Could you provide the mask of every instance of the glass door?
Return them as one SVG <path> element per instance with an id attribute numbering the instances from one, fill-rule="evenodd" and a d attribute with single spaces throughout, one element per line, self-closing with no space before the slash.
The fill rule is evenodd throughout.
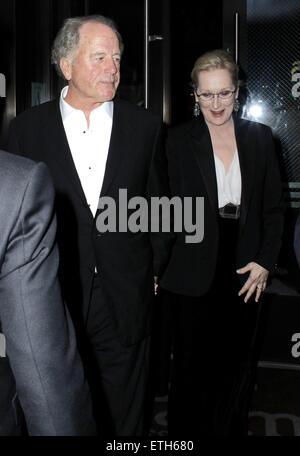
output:
<path id="1" fill-rule="evenodd" d="M 5 148 L 10 120 L 18 114 L 31 107 L 57 97 L 65 83 L 57 74 L 50 61 L 51 47 L 55 36 L 65 18 L 82 15 L 100 14 L 113 18 L 117 24 L 124 41 L 125 47 L 121 65 L 121 80 L 118 92 L 119 96 L 148 109 L 160 116 L 165 122 L 169 122 L 170 95 L 169 90 L 169 10 L 170 0 L 155 1 L 151 0 L 114 0 L 107 2 L 96 0 L 29 0 L 22 2 L 15 0 L 2 0 L 0 8 L 1 40 L 3 44 L 2 67 L 0 67 L 0 92 L 4 80 L 6 87 L 6 97 L 0 97 L 0 119 L 1 123 L 0 140 L 1 146 Z"/>
<path id="2" fill-rule="evenodd" d="M 295 256 L 293 243 L 295 220 L 299 213 L 300 203 L 300 39 L 300 0 L 234 0 L 230 2 L 223 2 L 223 47 L 231 52 L 239 64 L 245 84 L 242 88 L 242 107 L 240 115 L 244 118 L 262 123 L 271 127 L 274 135 L 283 180 L 285 211 L 285 223 L 283 241 L 279 259 L 277 273 L 269 289 L 270 292 L 278 296 L 282 305 L 274 318 L 273 331 L 276 335 L 276 327 L 282 328 L 287 356 L 291 364 L 299 364 L 299 358 L 293 357 L 290 347 L 295 318 L 289 310 L 287 296 L 299 299 L 300 272 Z M 282 349 L 279 345 L 279 338 L 278 334 L 272 341 L 274 359 L 280 354 Z M 275 306 L 270 306 L 270 312 L 274 312 Z M 286 322 L 286 333 L 284 327 L 282 321 Z"/>

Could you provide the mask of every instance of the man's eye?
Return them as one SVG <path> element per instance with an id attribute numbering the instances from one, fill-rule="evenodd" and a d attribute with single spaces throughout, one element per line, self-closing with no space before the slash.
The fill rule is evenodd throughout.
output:
<path id="1" fill-rule="evenodd" d="M 204 98 L 211 98 L 212 94 L 208 92 L 209 93 L 203 93 L 200 95 Z"/>

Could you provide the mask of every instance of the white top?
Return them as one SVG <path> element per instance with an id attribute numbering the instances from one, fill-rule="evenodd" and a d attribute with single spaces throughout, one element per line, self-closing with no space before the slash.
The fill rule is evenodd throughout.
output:
<path id="1" fill-rule="evenodd" d="M 88 204 L 94 217 L 97 209 L 104 176 L 110 141 L 112 127 L 113 111 L 113 102 L 111 101 L 104 103 L 90 113 L 90 124 L 88 129 L 87 121 L 83 111 L 76 109 L 71 106 L 64 100 L 68 91 L 68 85 L 62 89 L 60 99 L 60 109 L 64 127 L 74 163 Z"/>
<path id="2" fill-rule="evenodd" d="M 216 170 L 216 174 L 218 193 L 218 207 L 220 208 L 225 206 L 226 204 L 231 203 L 235 205 L 240 205 L 241 197 L 241 177 L 239 161 L 238 154 L 236 150 L 233 159 L 227 174 L 226 174 L 224 165 L 222 161 L 214 154 L 215 166 Z"/>

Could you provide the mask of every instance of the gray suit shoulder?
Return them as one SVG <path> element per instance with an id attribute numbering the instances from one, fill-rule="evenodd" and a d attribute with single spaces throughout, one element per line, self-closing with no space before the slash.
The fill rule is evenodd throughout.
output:
<path id="1" fill-rule="evenodd" d="M 30 159 L 1 150 L 0 151 L 0 178 L 1 186 L 3 186 L 5 182 L 8 184 L 13 185 L 15 189 L 22 187 L 27 183 L 35 169 L 43 169 L 43 173 L 47 169 L 45 165 L 41 162 L 37 163 Z"/>
<path id="2" fill-rule="evenodd" d="M 32 169 L 36 163 L 30 159 L 17 155 L 11 153 L 3 150 L 0 150 L 0 172 L 5 169 L 5 170 L 10 169 L 18 173 L 19 172 L 24 172 L 26 173 Z"/>
<path id="3" fill-rule="evenodd" d="M 0 172 L 10 169 L 12 172 L 28 174 L 28 171 L 31 171 L 33 167 L 37 165 L 34 161 L 28 158 L 22 156 L 16 155 L 6 151 L 2 150 L 0 150 Z"/>

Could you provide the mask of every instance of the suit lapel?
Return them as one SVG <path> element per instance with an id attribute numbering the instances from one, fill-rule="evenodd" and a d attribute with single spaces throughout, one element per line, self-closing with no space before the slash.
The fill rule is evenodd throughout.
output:
<path id="1" fill-rule="evenodd" d="M 249 140 L 249 123 L 237 118 L 234 114 L 234 126 L 240 165 L 242 183 L 241 204 L 241 209 L 240 228 L 242 229 L 246 221 L 249 206 L 251 198 L 253 185 L 255 176 L 255 151 L 256 143 L 253 134 Z M 215 165 L 213 155 L 213 151 L 209 131 L 204 120 L 194 119 L 192 127 L 192 145 L 193 153 L 197 162 L 204 182 L 207 190 L 211 206 L 214 212 L 217 213 L 218 203 L 218 198 Z"/>
<path id="2" fill-rule="evenodd" d="M 114 104 L 113 123 L 108 154 L 104 178 L 100 196 L 103 196 L 107 194 L 108 190 L 114 179 L 118 171 L 122 168 L 124 159 L 127 154 L 126 151 L 126 146 L 132 142 L 127 140 L 130 136 L 130 131 L 128 131 L 129 125 L 128 119 L 124 118 L 124 114 L 122 110 L 122 106 L 120 101 L 116 100 Z"/>
<path id="3" fill-rule="evenodd" d="M 211 141 L 209 131 L 204 120 L 202 119 L 194 119 L 192 127 L 192 149 L 206 188 L 211 206 L 214 213 L 217 214 L 218 204 L 217 184 L 215 166 Z"/>
<path id="4" fill-rule="evenodd" d="M 86 199 L 72 156 L 64 129 L 59 107 L 59 100 L 54 100 L 50 106 L 50 112 L 48 120 L 44 127 L 47 131 L 47 136 L 52 139 L 49 142 L 50 148 L 45 152 L 49 157 L 52 163 L 63 171 L 64 175 L 85 205 L 86 205 Z M 128 138 L 132 132 L 128 131 L 126 124 L 128 127 L 128 119 L 124 118 L 121 102 L 117 100 L 114 104 L 113 122 L 109 148 L 106 166 L 101 192 L 101 196 L 105 195 L 118 171 L 122 168 L 122 163 L 126 154 L 126 145 L 130 144 Z"/>
<path id="5" fill-rule="evenodd" d="M 252 135 L 250 139 L 248 134 L 249 124 L 241 119 L 239 119 L 234 116 L 234 121 L 235 133 L 239 158 L 241 174 L 242 185 L 241 202 L 241 206 L 240 229 L 242 229 L 246 221 L 249 206 L 252 193 L 252 188 L 255 177 L 255 150 L 256 144 L 254 135 Z"/>
<path id="6" fill-rule="evenodd" d="M 48 155 L 50 161 L 63 172 L 65 177 L 81 199 L 86 205 L 86 199 L 72 156 L 64 129 L 59 106 L 59 98 L 58 100 L 54 100 L 50 106 L 50 111 L 48 120 L 45 126 L 47 136 L 49 139 L 49 148 L 44 153 Z"/>

